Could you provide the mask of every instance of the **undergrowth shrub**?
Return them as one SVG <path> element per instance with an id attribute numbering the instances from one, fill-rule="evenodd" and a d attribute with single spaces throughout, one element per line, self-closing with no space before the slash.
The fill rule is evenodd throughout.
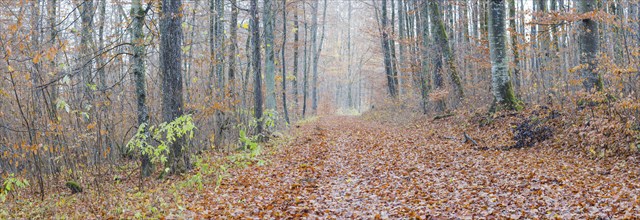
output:
<path id="1" fill-rule="evenodd" d="M 192 116 L 188 114 L 177 118 L 170 122 L 164 122 L 157 126 L 151 126 L 147 128 L 148 124 L 141 124 L 139 127 L 137 132 L 127 144 L 127 148 L 131 151 L 138 151 L 143 155 L 148 156 L 152 164 L 158 164 L 164 167 L 167 161 L 168 156 L 170 152 L 170 146 L 179 139 L 185 137 L 187 142 L 183 145 L 183 152 L 186 145 L 187 147 L 189 142 L 194 136 L 194 131 L 196 127 L 193 122 Z M 167 173 L 169 168 L 165 168 L 163 173 Z"/>
<path id="2" fill-rule="evenodd" d="M 16 177 L 15 174 L 11 173 L 2 182 L 2 186 L 0 189 L 0 200 L 1 202 L 5 202 L 8 195 L 10 195 L 15 198 L 14 193 L 17 189 L 19 189 L 24 188 L 28 186 L 29 186 L 29 181 L 23 178 Z"/>

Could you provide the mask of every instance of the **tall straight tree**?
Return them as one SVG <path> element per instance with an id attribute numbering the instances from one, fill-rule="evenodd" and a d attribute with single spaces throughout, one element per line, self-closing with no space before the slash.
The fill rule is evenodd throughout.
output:
<path id="1" fill-rule="evenodd" d="M 182 55 L 181 45 L 183 36 L 181 27 L 182 21 L 182 4 L 181 0 L 162 0 L 162 14 L 160 18 L 160 69 L 162 80 L 162 113 L 164 122 L 170 122 L 183 115 L 183 105 L 184 107 L 182 92 L 183 87 L 181 71 Z M 171 173 L 178 173 L 186 171 L 189 167 L 188 155 L 183 152 L 183 148 L 184 140 L 181 139 L 175 141 L 170 147 L 170 157 L 168 160 L 168 165 Z"/>
<path id="2" fill-rule="evenodd" d="M 347 70 L 348 76 L 347 99 L 348 104 L 347 102 L 349 108 L 353 108 L 353 96 L 352 92 L 353 88 L 352 89 L 353 85 L 352 54 L 353 56 L 352 49 L 351 23 L 352 21 L 352 1 L 348 1 L 348 9 L 347 34 Z"/>
<path id="3" fill-rule="evenodd" d="M 106 10 L 107 0 L 101 0 L 99 6 L 99 12 L 100 18 L 98 26 L 98 35 L 97 50 L 102 54 L 105 46 L 104 44 L 105 38 L 105 32 L 106 14 Z M 97 70 L 98 82 L 98 89 L 102 90 L 106 89 L 106 82 L 105 67 L 104 69 L 105 63 L 102 56 L 96 56 L 96 65 L 98 66 Z M 101 106 L 101 112 L 104 111 L 104 106 Z"/>
<path id="4" fill-rule="evenodd" d="M 92 101 L 93 97 L 92 87 L 93 83 L 92 70 L 93 72 L 93 60 L 91 57 L 91 46 L 92 38 L 93 18 L 94 13 L 93 0 L 84 0 L 81 4 L 80 8 L 81 10 L 81 37 L 80 42 L 81 64 L 81 75 L 83 82 L 83 87 L 84 95 L 86 100 Z"/>
<path id="5" fill-rule="evenodd" d="M 251 15 L 250 24 L 251 31 L 252 49 L 252 65 L 254 77 L 254 114 L 257 122 L 256 129 L 257 134 L 261 135 L 263 131 L 263 124 L 262 120 L 263 114 L 262 104 L 263 102 L 262 87 L 261 82 L 262 84 L 261 68 L 260 37 L 259 22 L 257 4 L 257 0 L 250 0 L 250 17 Z"/>
<path id="6" fill-rule="evenodd" d="M 234 91 L 236 84 L 235 85 L 236 65 L 237 50 L 238 44 L 237 39 L 238 19 L 239 9 L 236 7 L 231 7 L 231 19 L 229 24 L 230 36 L 229 52 L 228 56 L 228 61 L 229 65 L 228 69 L 229 89 L 230 87 L 232 97 L 235 98 L 235 91 Z M 232 5 L 236 6 L 236 0 L 230 0 Z"/>
<path id="7" fill-rule="evenodd" d="M 274 9 L 272 0 L 264 0 L 263 4 L 263 23 L 264 33 L 265 63 L 265 77 L 266 97 L 266 101 L 265 103 L 267 111 L 272 111 L 272 113 L 276 111 L 276 102 L 275 79 L 275 65 L 274 42 L 274 28 L 275 22 Z"/>
<path id="8" fill-rule="evenodd" d="M 210 80 L 210 87 L 212 94 L 219 92 L 218 96 L 221 96 L 224 89 L 223 65 L 224 57 L 224 50 L 222 46 L 224 42 L 223 23 L 224 8 L 223 4 L 223 0 L 210 0 L 209 17 L 209 51 L 211 56 L 209 80 Z"/>
<path id="9" fill-rule="evenodd" d="M 220 100 L 224 99 L 225 84 L 224 75 L 224 56 L 225 48 L 224 50 L 225 45 L 224 20 L 224 0 L 216 0 L 216 9 L 215 35 L 216 39 L 215 42 L 217 50 L 215 56 L 217 85 L 220 92 L 219 94 Z"/>
<path id="10" fill-rule="evenodd" d="M 433 83 L 436 90 L 444 89 L 443 65 L 442 61 L 445 56 L 443 54 L 443 50 L 446 37 L 446 32 L 442 30 L 440 24 L 444 27 L 444 23 L 440 17 L 439 12 L 439 6 L 437 2 L 431 0 L 430 5 L 429 14 L 429 19 L 434 27 L 434 28 L 430 30 L 436 33 L 431 33 L 431 36 L 434 36 L 436 40 L 432 42 L 438 45 L 431 48 L 437 53 L 431 56 L 433 61 L 432 74 L 433 79 Z M 446 103 L 443 97 L 435 101 L 435 107 L 437 112 L 444 112 L 446 108 Z M 445 34 L 444 38 L 441 34 Z M 428 23 L 424 25 L 429 25 Z"/>
<path id="11" fill-rule="evenodd" d="M 580 56 L 580 64 L 582 65 L 581 74 L 583 78 L 583 85 L 586 90 L 591 92 L 594 87 L 598 91 L 603 91 L 603 83 L 601 78 L 597 72 L 596 67 L 597 63 L 596 58 L 598 51 L 598 24 L 590 17 L 586 17 L 581 20 L 581 26 L 579 30 L 580 34 L 579 36 Z M 577 2 L 579 5 L 580 12 L 584 14 L 594 11 L 596 8 L 597 0 L 582 0 Z"/>
<path id="12" fill-rule="evenodd" d="M 286 63 L 286 59 L 285 55 L 287 38 L 287 30 L 286 25 L 287 27 L 286 16 L 286 0 L 282 1 L 282 11 L 283 21 L 282 19 L 283 27 L 283 39 L 281 51 L 282 67 L 282 87 L 283 87 L 282 91 L 283 109 L 285 120 L 288 124 L 290 123 L 289 118 L 287 104 L 286 91 L 287 93 L 286 86 Z"/>
<path id="13" fill-rule="evenodd" d="M 216 62 L 215 64 L 216 58 L 216 40 L 215 36 L 216 32 L 216 17 L 217 19 L 216 12 L 216 4 L 217 0 L 209 0 L 209 21 L 208 34 L 210 62 L 209 69 L 209 95 L 213 95 L 215 92 L 215 78 Z"/>
<path id="14" fill-rule="evenodd" d="M 299 59 L 299 36 L 300 30 L 299 32 L 298 9 L 297 4 L 294 3 L 294 16 L 293 20 L 294 24 L 294 44 L 293 71 L 293 80 L 292 82 L 293 96 L 295 107 L 294 109 L 298 109 L 299 102 L 298 85 Z M 294 110 L 294 112 L 294 117 L 296 114 Z"/>
<path id="15" fill-rule="evenodd" d="M 419 82 L 421 97 L 421 106 L 424 115 L 428 112 L 428 93 L 430 89 L 430 83 L 428 75 L 429 63 L 427 59 L 429 55 L 429 33 L 430 31 L 428 22 L 429 8 L 427 3 L 423 2 L 420 6 L 419 16 L 416 16 L 417 21 L 416 26 L 418 30 L 418 33 L 422 35 L 420 38 L 420 51 L 421 53 L 417 56 L 421 56 L 420 63 L 421 69 L 419 75 Z"/>
<path id="16" fill-rule="evenodd" d="M 440 48 L 441 53 L 447 64 L 449 69 L 448 70 L 451 79 L 455 87 L 457 98 L 461 99 L 464 98 L 464 93 L 462 83 L 457 68 L 456 60 L 451 47 L 449 43 L 449 39 L 446 30 L 443 20 L 443 14 L 440 10 L 439 1 L 430 1 L 430 11 L 433 16 L 431 16 L 435 31 L 434 36 L 435 42 Z"/>
<path id="17" fill-rule="evenodd" d="M 320 41 L 318 46 L 314 41 L 314 48 L 315 46 L 314 52 L 313 63 L 312 94 L 312 109 L 315 115 L 317 114 L 318 104 L 318 67 L 320 56 L 322 50 L 325 33 L 326 18 L 327 6 L 327 0 L 325 0 L 323 5 L 323 22 Z M 314 36 L 317 35 L 318 24 L 317 19 L 317 13 L 318 1 L 316 1 L 314 12 L 315 19 L 314 20 L 315 32 Z"/>
<path id="18" fill-rule="evenodd" d="M 511 39 L 511 48 L 513 55 L 513 60 L 515 64 L 513 73 L 514 89 L 516 95 L 521 95 L 519 94 L 520 84 L 520 56 L 518 46 L 518 35 L 516 29 L 516 13 L 515 0 L 508 0 L 509 8 L 509 27 Z"/>
<path id="19" fill-rule="evenodd" d="M 388 22 L 387 7 L 387 0 L 382 0 L 381 13 L 381 22 L 382 46 L 384 58 L 384 64 L 388 90 L 389 94 L 392 98 L 397 98 L 397 82 L 394 78 L 394 70 L 392 60 L 391 50 L 391 46 L 389 40 L 390 38 L 388 32 L 388 26 L 389 20 Z"/>
<path id="20" fill-rule="evenodd" d="M 303 98 L 302 115 L 303 119 L 306 115 L 307 110 L 308 88 L 308 74 L 310 62 L 310 58 L 309 53 L 310 49 L 310 45 L 308 45 L 309 30 L 308 25 L 308 21 L 307 23 L 305 19 L 304 25 L 305 35 L 304 35 L 303 68 Z M 306 7 L 307 6 L 303 5 L 303 16 L 306 20 Z M 312 37 L 312 41 L 316 40 L 314 39 L 316 38 Z"/>
<path id="21" fill-rule="evenodd" d="M 133 67 L 132 69 L 135 80 L 135 88 L 137 103 L 137 120 L 138 126 L 145 126 L 143 133 L 146 139 L 149 135 L 147 129 L 149 117 L 146 105 L 145 65 L 144 60 L 145 59 L 144 32 L 143 33 L 144 20 L 146 13 L 142 7 L 141 0 L 133 0 L 132 2 L 131 15 L 132 19 L 131 36 L 133 48 Z M 149 157 L 146 155 L 142 155 L 141 161 L 142 159 L 141 175 L 145 177 L 151 175 L 151 165 Z"/>
<path id="22" fill-rule="evenodd" d="M 509 63 L 507 53 L 507 45 L 505 17 L 505 0 L 491 0 L 489 4 L 489 25 L 488 30 L 489 34 L 491 63 L 492 83 L 493 94 L 495 99 L 494 108 L 500 105 L 509 109 L 517 109 L 518 102 L 515 97 L 510 77 L 509 68 Z"/>
<path id="23" fill-rule="evenodd" d="M 48 21 L 50 28 L 50 33 L 49 40 L 53 48 L 56 43 L 57 30 L 56 28 L 57 0 L 48 0 L 48 11 L 49 15 L 48 17 Z M 57 85 L 53 84 L 50 89 L 50 101 L 51 99 L 49 110 L 49 116 L 52 121 L 57 121 L 57 112 L 56 103 L 58 96 L 58 90 Z M 56 66 L 56 60 L 54 55 L 50 61 L 49 65 L 51 70 L 55 70 Z"/>

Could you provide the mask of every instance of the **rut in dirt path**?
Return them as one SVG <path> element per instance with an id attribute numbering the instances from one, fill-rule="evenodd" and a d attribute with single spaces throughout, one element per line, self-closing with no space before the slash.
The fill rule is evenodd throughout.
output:
<path id="1" fill-rule="evenodd" d="M 550 218 L 557 217 L 568 218 L 601 216 L 608 217 L 638 216 L 640 204 L 638 196 L 640 192 L 637 169 L 612 170 L 604 175 L 594 172 L 595 162 L 572 155 L 563 155 L 549 151 L 533 149 L 505 151 L 478 151 L 457 141 L 439 138 L 456 132 L 448 125 L 433 125 L 399 126 L 363 120 L 357 117 L 327 117 L 294 129 L 295 139 L 286 146 L 282 146 L 266 166 L 255 166 L 233 173 L 216 194 L 211 194 L 203 198 L 214 201 L 215 206 L 207 205 L 200 209 L 223 216 L 248 217 L 376 218 L 421 217 L 476 217 L 489 216 L 513 218 L 527 217 Z"/>

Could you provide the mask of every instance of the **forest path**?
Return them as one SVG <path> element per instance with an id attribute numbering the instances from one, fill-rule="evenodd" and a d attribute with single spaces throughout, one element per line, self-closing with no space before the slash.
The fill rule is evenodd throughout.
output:
<path id="1" fill-rule="evenodd" d="M 279 147 L 265 166 L 253 166 L 232 172 L 216 192 L 212 191 L 191 201 L 188 207 L 196 216 L 267 217 L 356 218 L 441 217 L 471 217 L 488 216 L 514 218 L 527 217 L 550 218 L 556 217 L 571 218 L 590 216 L 621 217 L 628 213 L 638 213 L 640 205 L 638 172 L 619 172 L 624 163 L 605 168 L 591 160 L 547 150 L 529 149 L 505 151 L 495 150 L 475 150 L 457 140 L 441 137 L 459 135 L 446 125 L 396 125 L 364 120 L 358 117 L 332 116 L 293 129 L 294 139 L 285 146 Z"/>

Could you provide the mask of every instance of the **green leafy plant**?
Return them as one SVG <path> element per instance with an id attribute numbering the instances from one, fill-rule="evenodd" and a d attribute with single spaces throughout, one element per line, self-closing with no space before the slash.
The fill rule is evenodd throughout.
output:
<path id="1" fill-rule="evenodd" d="M 204 186 L 203 181 L 203 176 L 201 172 L 199 172 L 193 175 L 179 186 L 182 188 L 187 187 L 195 187 L 199 190 L 202 190 Z"/>
<path id="2" fill-rule="evenodd" d="M 249 122 L 249 126 L 250 128 L 254 128 L 256 127 L 258 122 L 262 122 L 266 129 L 270 129 L 274 128 L 279 118 L 277 111 L 268 109 L 263 112 L 263 116 L 262 117 L 258 119 L 254 118 L 250 121 Z"/>
<path id="3" fill-rule="evenodd" d="M 214 191 L 218 192 L 217 191 L 221 184 L 223 179 L 226 177 L 230 176 L 229 175 L 227 171 L 227 166 L 223 165 L 220 165 L 219 167 L 219 171 L 217 175 L 216 182 L 216 186 L 214 190 Z"/>
<path id="4" fill-rule="evenodd" d="M 194 187 L 198 189 L 198 190 L 202 190 L 204 185 L 203 182 L 205 176 L 208 175 L 212 174 L 214 171 L 211 167 L 209 162 L 211 158 L 208 158 L 196 157 L 196 160 L 194 164 L 196 169 L 198 172 L 183 182 L 178 186 L 181 188 L 189 187 L 193 188 Z"/>
<path id="5" fill-rule="evenodd" d="M 243 144 L 244 150 L 250 150 L 251 152 L 258 151 L 257 153 L 259 154 L 260 147 L 258 143 L 257 138 L 256 136 L 252 137 L 249 137 L 247 136 L 245 131 L 244 130 L 240 130 L 239 133 L 239 138 L 241 143 Z"/>
<path id="6" fill-rule="evenodd" d="M 140 125 L 137 132 L 127 144 L 127 148 L 132 151 L 140 151 L 142 155 L 148 156 L 151 162 L 151 163 L 165 165 L 167 161 L 167 158 L 170 152 L 170 145 L 180 138 L 186 137 L 187 142 L 193 139 L 196 127 L 193 122 L 191 114 L 187 114 L 177 118 L 169 123 L 165 122 L 157 126 L 152 126 L 147 129 L 147 124 L 142 124 Z M 158 143 L 156 145 L 149 143 L 149 136 Z"/>
<path id="7" fill-rule="evenodd" d="M 244 130 L 240 130 L 239 139 L 242 144 L 242 148 L 241 148 L 244 152 L 232 155 L 227 158 L 237 166 L 245 167 L 255 162 L 259 165 L 264 165 L 265 161 L 258 159 L 257 157 L 262 154 L 262 148 L 258 141 L 258 136 L 253 136 L 249 138 Z"/>
<path id="8" fill-rule="evenodd" d="M 24 188 L 30 185 L 29 184 L 28 180 L 21 178 L 16 177 L 12 172 L 3 182 L 2 184 L 2 188 L 0 188 L 0 201 L 5 202 L 7 197 L 9 194 L 13 195 L 13 193 L 16 189 L 23 188 Z"/>

